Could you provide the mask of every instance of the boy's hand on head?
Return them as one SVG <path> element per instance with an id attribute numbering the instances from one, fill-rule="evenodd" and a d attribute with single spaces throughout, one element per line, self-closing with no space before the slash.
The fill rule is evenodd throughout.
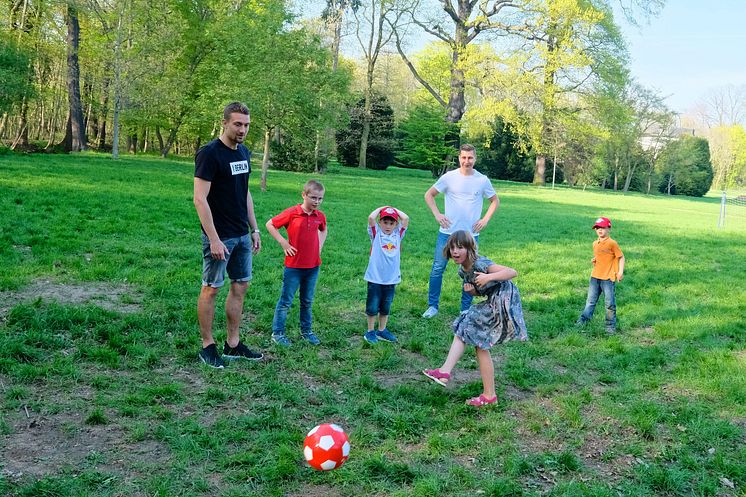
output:
<path id="1" fill-rule="evenodd" d="M 463 291 L 471 295 L 476 295 L 476 289 L 473 284 L 469 283 L 464 283 L 463 286 Z"/>

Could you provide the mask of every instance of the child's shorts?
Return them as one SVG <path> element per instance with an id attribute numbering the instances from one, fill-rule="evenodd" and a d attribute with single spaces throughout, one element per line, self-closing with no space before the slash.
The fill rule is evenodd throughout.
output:
<path id="1" fill-rule="evenodd" d="M 394 297 L 396 285 L 395 284 L 385 285 L 368 282 L 366 305 L 365 313 L 369 316 L 374 316 L 379 314 L 384 315 L 389 315 L 392 301 Z"/>

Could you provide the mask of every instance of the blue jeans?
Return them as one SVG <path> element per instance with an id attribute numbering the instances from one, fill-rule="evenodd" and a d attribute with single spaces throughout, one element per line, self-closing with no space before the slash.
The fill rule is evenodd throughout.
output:
<path id="1" fill-rule="evenodd" d="M 583 322 L 589 321 L 592 317 L 601 292 L 604 293 L 605 306 L 606 312 L 605 323 L 607 327 L 616 328 L 615 282 L 611 280 L 602 280 L 592 277 L 590 279 L 587 301 L 585 307 L 579 319 Z"/>
<path id="2" fill-rule="evenodd" d="M 300 287 L 300 324 L 301 334 L 306 334 L 312 332 L 312 305 L 320 266 L 312 268 L 293 268 L 285 267 L 283 277 L 283 284 L 280 298 L 277 303 L 272 324 L 273 335 L 284 336 L 287 317 L 296 293 Z"/>
<path id="3" fill-rule="evenodd" d="M 439 308 L 439 303 L 442 286 L 443 274 L 447 265 L 448 260 L 443 254 L 443 250 L 450 235 L 439 232 L 436 240 L 435 253 L 429 280 L 428 306 Z M 462 311 L 469 309 L 471 307 L 473 296 L 462 290 L 461 307 Z M 478 234 L 473 237 L 478 243 Z"/>

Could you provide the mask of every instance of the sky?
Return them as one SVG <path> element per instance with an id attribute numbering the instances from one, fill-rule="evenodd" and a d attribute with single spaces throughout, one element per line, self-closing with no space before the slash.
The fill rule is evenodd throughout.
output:
<path id="1" fill-rule="evenodd" d="M 620 12 L 616 16 L 628 43 L 630 55 L 630 67 L 633 77 L 644 86 L 655 89 L 663 96 L 671 109 L 681 114 L 685 114 L 704 98 L 707 92 L 730 85 L 746 87 L 746 0 L 667 0 L 665 6 L 657 17 L 642 21 L 639 26 L 634 26 L 625 21 Z M 306 16 L 318 16 L 323 0 L 297 0 Z M 357 46 L 351 36 L 343 50 L 348 53 Z M 419 42 L 410 43 L 410 48 L 418 49 L 426 43 L 424 39 Z M 612 0 L 612 4 L 619 5 L 618 1 Z"/>
<path id="2" fill-rule="evenodd" d="M 630 52 L 630 68 L 633 76 L 644 86 L 657 89 L 665 97 L 670 108 L 680 113 L 684 113 L 695 105 L 710 90 L 721 88 L 730 84 L 736 86 L 746 85 L 746 0 L 669 0 L 660 15 L 639 27 L 631 26 L 619 18 Z"/>

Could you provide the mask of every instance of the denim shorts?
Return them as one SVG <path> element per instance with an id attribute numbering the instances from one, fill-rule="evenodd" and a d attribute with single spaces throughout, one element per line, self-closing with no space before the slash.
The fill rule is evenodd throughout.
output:
<path id="1" fill-rule="evenodd" d="M 368 282 L 366 306 L 365 314 L 369 316 L 374 316 L 379 314 L 384 315 L 389 315 L 392 302 L 394 297 L 396 285 L 395 284 L 385 285 Z"/>
<path id="2" fill-rule="evenodd" d="M 224 278 L 226 271 L 230 279 L 235 282 L 249 282 L 252 278 L 252 240 L 248 234 L 240 237 L 223 239 L 221 240 L 229 252 L 225 260 L 217 260 L 212 257 L 208 238 L 203 232 L 202 237 L 203 265 L 202 285 L 220 289 L 224 284 Z"/>

